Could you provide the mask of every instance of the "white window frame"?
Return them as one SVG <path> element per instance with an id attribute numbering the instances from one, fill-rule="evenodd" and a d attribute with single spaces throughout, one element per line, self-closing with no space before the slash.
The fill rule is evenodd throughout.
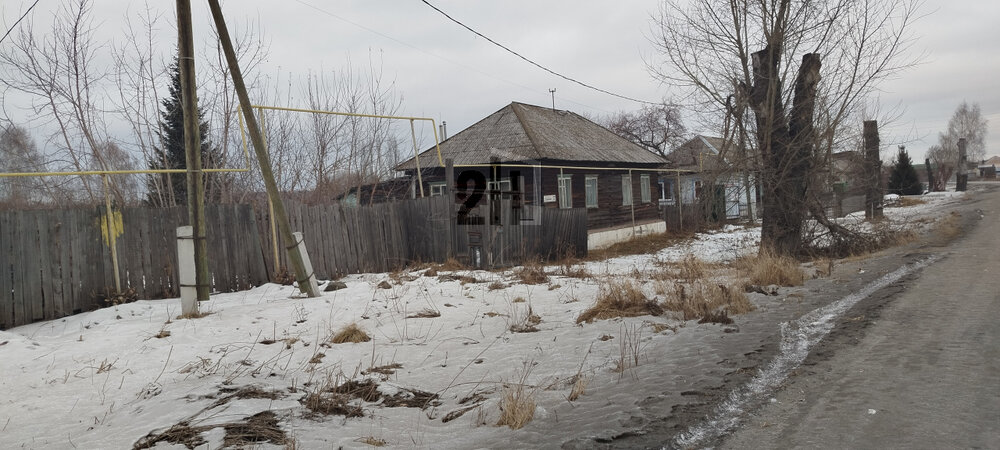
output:
<path id="1" fill-rule="evenodd" d="M 511 192 L 512 185 L 510 178 L 503 178 L 497 181 L 487 181 L 487 190 L 492 191 L 496 190 L 502 193 L 507 193 Z"/>
<path id="2" fill-rule="evenodd" d="M 558 194 L 558 203 L 560 209 L 568 209 L 572 208 L 572 174 L 561 174 L 557 176 Z"/>
<path id="3" fill-rule="evenodd" d="M 632 206 L 633 202 L 632 189 L 632 179 L 630 174 L 623 174 L 622 177 L 622 206 Z"/>
<path id="4" fill-rule="evenodd" d="M 641 202 L 645 204 L 651 202 L 650 174 L 640 174 L 640 180 Z"/>
<path id="5" fill-rule="evenodd" d="M 446 182 L 443 181 L 439 182 L 432 182 L 428 183 L 431 197 L 440 196 L 445 195 L 446 189 Z"/>
<path id="6" fill-rule="evenodd" d="M 585 180 L 585 206 L 588 208 L 598 208 L 598 175 L 586 175 Z"/>

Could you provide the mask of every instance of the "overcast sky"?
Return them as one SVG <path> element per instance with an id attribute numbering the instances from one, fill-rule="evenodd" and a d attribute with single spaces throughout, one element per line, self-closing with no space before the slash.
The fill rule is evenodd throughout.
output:
<path id="1" fill-rule="evenodd" d="M 259 19 L 270 46 L 270 57 L 261 71 L 304 75 L 308 70 L 339 69 L 349 57 L 355 65 L 366 64 L 371 51 L 384 62 L 384 76 L 395 80 L 403 101 L 402 114 L 446 120 L 451 135 L 513 101 L 551 106 L 550 89 L 555 89 L 555 107 L 593 116 L 639 108 L 637 103 L 595 92 L 542 71 L 465 30 L 417 0 L 376 1 L 264 0 L 230 0 L 223 7 L 231 28 Z M 652 101 L 683 94 L 652 79 L 645 64 L 658 58 L 650 43 L 651 15 L 658 7 L 658 0 L 581 1 L 577 0 L 508 0 L 504 1 L 434 0 L 430 2 L 468 25 L 545 66 L 576 79 L 625 96 Z M 915 50 L 927 52 L 923 63 L 882 86 L 881 102 L 885 108 L 899 104 L 905 111 L 896 125 L 882 129 L 883 157 L 890 157 L 895 144 L 904 139 L 914 159 L 921 160 L 961 100 L 979 103 L 992 128 L 987 138 L 987 155 L 1000 154 L 1000 90 L 997 82 L 1000 66 L 1000 2 L 989 0 L 928 0 L 923 7 L 924 17 L 913 28 L 919 38 Z M 124 13 L 142 4 L 123 0 L 98 0 L 93 15 L 106 39 L 118 39 Z M 5 31 L 34 0 L 4 0 L 0 6 L 0 24 Z M 195 27 L 201 33 L 207 32 L 210 20 L 206 2 L 194 0 Z M 39 25 L 46 23 L 58 0 L 41 0 L 32 16 Z M 173 1 L 149 2 L 172 16 Z M 304 103 L 281 106 L 304 107 Z"/>

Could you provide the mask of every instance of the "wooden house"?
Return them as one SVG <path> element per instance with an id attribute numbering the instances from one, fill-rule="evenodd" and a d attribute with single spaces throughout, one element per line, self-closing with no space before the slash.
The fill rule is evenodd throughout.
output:
<path id="1" fill-rule="evenodd" d="M 587 119 L 573 112 L 513 102 L 440 143 L 439 148 L 433 147 L 398 165 L 397 170 L 405 172 L 411 181 L 410 196 L 428 196 L 444 195 L 447 191 L 445 162 L 450 159 L 454 165 L 454 189 L 471 199 L 491 195 L 507 198 L 526 206 L 550 208 L 586 208 L 588 213 L 588 229 L 593 230 L 660 220 L 658 200 L 664 197 L 659 180 L 662 174 L 669 171 L 669 163 L 662 157 L 642 148 Z"/>
<path id="2" fill-rule="evenodd" d="M 724 142 L 722 138 L 697 135 L 670 152 L 666 157 L 672 167 L 679 170 L 677 178 L 663 177 L 663 192 L 667 193 L 664 203 L 668 205 L 676 205 L 676 197 L 680 198 L 682 204 L 693 204 L 702 200 L 707 196 L 715 195 L 718 209 L 724 211 L 726 219 L 746 218 L 750 214 L 756 214 L 759 197 L 759 192 L 752 175 L 747 174 L 740 164 L 733 164 L 740 159 L 735 150 L 723 151 Z"/>

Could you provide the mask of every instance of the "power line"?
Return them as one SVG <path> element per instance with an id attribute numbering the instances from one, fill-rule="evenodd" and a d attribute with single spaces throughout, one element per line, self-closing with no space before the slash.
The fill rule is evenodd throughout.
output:
<path id="1" fill-rule="evenodd" d="M 32 9 L 38 4 L 40 0 L 36 0 L 25 12 L 7 31 L 1 39 L 0 37 L 0 43 L 2 43 L 25 17 L 29 14 Z"/>
<path id="2" fill-rule="evenodd" d="M 554 71 L 528 58 L 500 43 L 488 37 L 456 19 L 427 1 L 428 0 L 420 0 L 425 4 L 452 21 L 478 36 L 529 63 L 551 74 L 584 87 L 619 98 L 639 103 L 650 104 L 658 104 L 658 103 L 641 100 L 622 95 L 602 89 Z"/>
<path id="3" fill-rule="evenodd" d="M 497 76 L 486 71 L 477 68 L 423 49 L 413 45 L 341 16 L 302 0 L 296 0 L 296 2 L 302 5 L 358 28 L 369 32 L 396 43 L 462 68 L 531 92 L 536 92 L 539 90 Z M 611 112 L 589 105 L 577 102 L 567 98 L 562 98 L 562 101 L 566 102 L 594 110 L 598 110 L 610 114 Z"/>

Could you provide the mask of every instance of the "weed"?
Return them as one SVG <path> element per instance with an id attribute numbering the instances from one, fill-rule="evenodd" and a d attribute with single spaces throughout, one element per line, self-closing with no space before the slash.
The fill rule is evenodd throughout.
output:
<path id="1" fill-rule="evenodd" d="M 439 310 L 428 308 L 424 308 L 424 309 L 416 313 L 406 316 L 407 319 L 414 318 L 434 318 L 442 316 Z"/>
<path id="2" fill-rule="evenodd" d="M 570 393 L 567 398 L 571 402 L 576 400 L 580 397 L 586 393 L 586 387 L 588 383 L 588 379 L 582 376 L 578 376 L 572 386 Z"/>
<path id="3" fill-rule="evenodd" d="M 542 284 L 548 282 L 549 279 L 542 266 L 537 262 L 529 262 L 514 271 L 514 275 L 521 283 L 531 285 Z"/>
<path id="4" fill-rule="evenodd" d="M 739 260 L 737 266 L 747 273 L 750 284 L 763 285 L 798 286 L 803 284 L 805 276 L 799 265 L 798 261 L 789 256 L 780 255 L 770 250 L 763 250 L 755 257 L 747 257 Z"/>
<path id="5" fill-rule="evenodd" d="M 613 280 L 600 285 L 598 297 L 594 305 L 586 310 L 577 317 L 576 322 L 581 323 L 620 317 L 632 317 L 644 315 L 660 315 L 663 310 L 655 301 L 649 300 L 642 291 L 641 286 L 630 280 Z"/>
<path id="6" fill-rule="evenodd" d="M 499 402 L 500 416 L 496 426 L 507 426 L 515 430 L 523 427 L 533 419 L 536 406 L 534 395 L 534 390 L 527 387 L 526 382 L 531 370 L 531 363 L 525 363 L 520 375 L 519 380 L 515 383 L 505 383 L 502 396 Z"/>
<path id="7" fill-rule="evenodd" d="M 486 288 L 490 291 L 499 290 L 503 289 L 507 287 L 504 283 L 497 281 L 495 281 L 490 283 Z"/>
<path id="8" fill-rule="evenodd" d="M 376 438 L 372 436 L 367 436 L 362 438 L 359 438 L 355 441 L 357 442 L 369 445 L 375 447 L 383 447 L 388 443 L 384 439 Z"/>
<path id="9" fill-rule="evenodd" d="M 335 344 L 348 343 L 357 343 L 368 342 L 371 340 L 370 336 L 355 323 L 348 324 L 342 328 L 334 335 L 330 338 L 330 342 Z"/>

